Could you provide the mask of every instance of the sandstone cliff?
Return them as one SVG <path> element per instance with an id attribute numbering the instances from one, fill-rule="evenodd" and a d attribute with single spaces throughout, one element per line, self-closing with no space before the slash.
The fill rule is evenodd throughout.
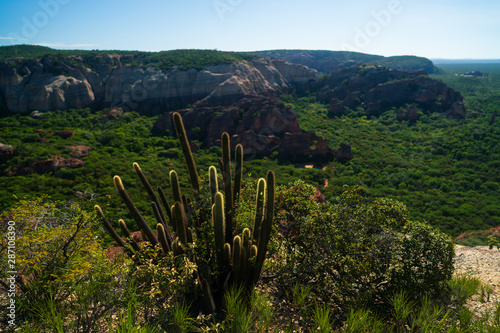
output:
<path id="1" fill-rule="evenodd" d="M 0 61 L 0 110 L 15 112 L 29 112 L 35 110 L 44 111 L 62 109 L 92 107 L 122 107 L 125 111 L 132 110 L 153 114 L 181 108 L 200 100 L 207 99 L 216 102 L 220 100 L 227 102 L 248 94 L 273 95 L 277 91 L 291 91 L 318 80 L 316 71 L 300 65 L 292 64 L 282 60 L 272 61 L 257 57 L 253 59 L 209 66 L 205 66 L 202 70 L 194 69 L 184 70 L 175 65 L 167 71 L 161 69 L 161 64 L 148 62 L 144 59 L 135 59 L 136 55 L 110 55 L 78 56 L 47 56 L 37 59 L 12 59 L 8 61 Z"/>

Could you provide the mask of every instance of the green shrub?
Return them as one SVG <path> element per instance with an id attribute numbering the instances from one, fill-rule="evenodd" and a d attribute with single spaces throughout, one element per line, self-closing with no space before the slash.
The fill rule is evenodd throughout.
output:
<path id="1" fill-rule="evenodd" d="M 310 286 L 312 293 L 334 306 L 340 306 L 342 311 L 333 315 L 344 317 L 348 307 L 355 305 L 381 309 L 386 306 L 390 295 L 402 288 L 412 297 L 436 294 L 444 288 L 452 273 L 453 245 L 450 238 L 424 223 L 411 222 L 408 218 L 408 213 L 404 205 L 394 200 L 371 198 L 366 190 L 360 187 L 349 188 L 345 187 L 343 193 L 331 204 L 318 204 L 310 197 L 314 190 L 310 185 L 298 181 L 287 187 L 280 187 L 277 193 L 277 218 L 280 222 L 280 234 L 275 237 L 275 253 L 280 283 L 284 286 L 297 283 Z"/>
<path id="2" fill-rule="evenodd" d="M 107 313 L 118 306 L 123 290 L 118 277 L 123 274 L 118 262 L 114 264 L 108 260 L 98 240 L 99 232 L 95 232 L 97 224 L 93 215 L 82 210 L 78 204 L 54 201 L 46 197 L 42 197 L 31 200 L 21 200 L 10 210 L 3 213 L 0 220 L 2 230 L 8 225 L 8 221 L 15 221 L 15 262 L 17 274 L 16 283 L 16 324 L 23 329 L 40 332 L 45 331 L 63 332 L 78 328 L 79 332 L 93 332 Z M 9 287 L 3 283 L 7 271 L 6 262 L 2 261 L 2 267 L 0 288 L 6 291 Z M 2 239 L 0 255 L 6 257 L 6 247 Z"/>

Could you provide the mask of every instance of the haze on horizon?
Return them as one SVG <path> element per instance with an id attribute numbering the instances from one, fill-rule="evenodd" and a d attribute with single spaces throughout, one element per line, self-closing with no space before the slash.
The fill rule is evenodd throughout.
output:
<path id="1" fill-rule="evenodd" d="M 290 1 L 277 0 L 270 2 L 262 0 L 188 0 L 175 2 L 166 0 L 110 0 L 106 1 L 86 0 L 0 0 L 0 46 L 20 44 L 35 44 L 60 49 L 82 49 L 155 51 L 178 49 L 215 49 L 227 51 L 250 51 L 280 49 L 343 50 L 390 56 L 397 55 L 413 55 L 431 58 L 454 59 L 500 59 L 500 45 L 497 41 L 500 30 L 500 3 L 496 0 L 478 0 L 474 2 L 463 0 L 362 0 L 349 2 L 336 0 Z"/>

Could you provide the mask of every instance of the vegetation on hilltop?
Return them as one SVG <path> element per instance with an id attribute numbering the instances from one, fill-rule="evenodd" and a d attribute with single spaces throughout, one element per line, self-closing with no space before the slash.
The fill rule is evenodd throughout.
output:
<path id="1" fill-rule="evenodd" d="M 253 52 L 256 54 L 266 57 L 283 59 L 308 66 L 319 71 L 327 74 L 338 69 L 349 66 L 355 63 L 360 64 L 374 64 L 384 66 L 395 69 L 406 70 L 418 70 L 423 69 L 430 73 L 435 73 L 437 69 L 430 60 L 422 57 L 412 56 L 397 56 L 387 57 L 356 52 L 346 51 L 307 50 L 270 50 L 266 51 Z"/>
<path id="2" fill-rule="evenodd" d="M 259 56 L 253 54 L 238 52 L 231 52 L 212 50 L 178 50 L 154 52 L 133 51 L 111 50 L 94 50 L 90 51 L 82 50 L 57 50 L 46 47 L 31 45 L 18 45 L 14 46 L 6 46 L 0 47 L 0 60 L 11 60 L 15 58 L 23 58 L 24 60 L 30 58 L 39 58 L 49 56 L 61 59 L 68 57 L 82 57 L 84 65 L 92 62 L 92 58 L 97 56 L 114 55 L 123 55 L 122 63 L 140 66 L 144 66 L 151 64 L 164 71 L 168 71 L 175 66 L 182 70 L 187 70 L 192 69 L 201 70 L 211 65 L 229 64 L 235 62 L 254 59 Z"/>

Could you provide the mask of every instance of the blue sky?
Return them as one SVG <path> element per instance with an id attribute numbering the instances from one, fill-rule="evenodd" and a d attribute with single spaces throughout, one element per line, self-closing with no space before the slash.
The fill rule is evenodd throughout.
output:
<path id="1" fill-rule="evenodd" d="M 500 0 L 311 0 L 306 1 L 282 0 L 73 0 L 0 0 L 0 45 L 35 44 L 56 48 L 141 50 L 150 51 L 181 49 L 215 49 L 233 51 L 247 51 L 277 49 L 301 49 L 346 50 L 389 56 L 394 55 L 413 55 L 435 58 L 461 59 L 465 58 L 486 59 L 500 59 Z"/>

